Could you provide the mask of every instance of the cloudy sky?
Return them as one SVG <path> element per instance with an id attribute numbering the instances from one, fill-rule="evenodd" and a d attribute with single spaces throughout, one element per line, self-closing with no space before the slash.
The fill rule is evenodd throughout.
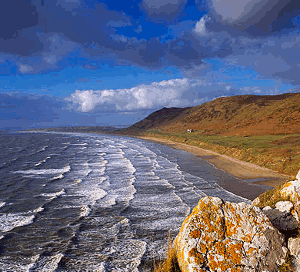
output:
<path id="1" fill-rule="evenodd" d="M 0 1 L 0 129 L 25 129 L 33 127 L 41 127 L 65 125 L 103 125 L 126 126 L 138 121 L 150 113 L 163 107 L 182 107 L 198 105 L 218 97 L 242 94 L 278 94 L 288 92 L 298 92 L 300 83 L 300 0 L 100 0 L 10 0 Z"/>

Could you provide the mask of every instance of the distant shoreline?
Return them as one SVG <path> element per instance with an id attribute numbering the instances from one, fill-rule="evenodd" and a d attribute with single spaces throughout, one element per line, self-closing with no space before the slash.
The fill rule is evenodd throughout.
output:
<path id="1" fill-rule="evenodd" d="M 212 164 L 216 167 L 226 172 L 239 179 L 249 181 L 254 184 L 262 185 L 272 187 L 274 187 L 292 178 L 291 176 L 279 173 L 275 171 L 265 168 L 259 166 L 248 162 L 243 161 L 224 155 L 208 150 L 198 147 L 163 139 L 153 137 L 143 136 L 134 136 L 141 139 L 142 139 L 151 141 L 169 146 L 173 148 L 186 151 L 198 157 L 207 161 Z"/>

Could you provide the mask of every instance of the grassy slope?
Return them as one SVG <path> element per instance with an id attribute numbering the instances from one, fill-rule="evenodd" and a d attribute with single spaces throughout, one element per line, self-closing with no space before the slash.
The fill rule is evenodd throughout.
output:
<path id="1" fill-rule="evenodd" d="M 227 97 L 219 98 L 211 102 L 206 103 L 196 107 L 180 109 L 176 108 L 167 109 L 165 108 L 150 115 L 142 121 L 137 123 L 123 132 L 127 134 L 151 136 L 168 139 L 175 141 L 197 146 L 262 166 L 290 175 L 295 175 L 299 169 L 300 161 L 300 93 L 294 94 L 286 94 L 275 96 L 255 96 L 251 95 Z M 186 133 L 187 128 L 197 130 L 192 133 Z"/>
<path id="2" fill-rule="evenodd" d="M 167 124 L 165 124 L 155 127 L 167 132 L 175 132 L 184 131 L 188 128 L 199 130 L 202 134 L 209 135 L 257 135 L 295 133 L 300 133 L 300 94 L 286 94 L 277 96 L 239 96 L 219 98 L 215 100 L 190 109 L 188 115 L 175 119 Z"/>
<path id="3" fill-rule="evenodd" d="M 300 164 L 300 134 L 286 135 L 264 135 L 244 137 L 238 136 L 203 135 L 195 133 L 188 133 L 184 132 L 180 133 L 175 133 L 163 132 L 156 130 L 150 130 L 139 134 L 142 135 L 166 139 L 191 145 L 214 151 L 220 154 L 224 154 L 241 160 L 249 162 L 283 173 L 290 175 L 296 175 Z"/>

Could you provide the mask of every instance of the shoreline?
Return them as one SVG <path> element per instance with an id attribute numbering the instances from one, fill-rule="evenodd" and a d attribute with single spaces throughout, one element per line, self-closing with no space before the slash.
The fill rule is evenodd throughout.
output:
<path id="1" fill-rule="evenodd" d="M 170 147 L 188 152 L 200 158 L 205 160 L 213 165 L 217 168 L 222 170 L 235 177 L 238 179 L 242 180 L 249 184 L 257 185 L 261 185 L 270 187 L 274 187 L 281 184 L 283 182 L 293 179 L 293 177 L 288 175 L 282 174 L 273 170 L 266 168 L 247 162 L 243 161 L 224 155 L 208 150 L 198 147 L 182 143 L 175 142 L 165 139 L 161 139 L 153 137 L 145 136 L 135 136 L 135 137 L 146 140 L 166 145 Z"/>

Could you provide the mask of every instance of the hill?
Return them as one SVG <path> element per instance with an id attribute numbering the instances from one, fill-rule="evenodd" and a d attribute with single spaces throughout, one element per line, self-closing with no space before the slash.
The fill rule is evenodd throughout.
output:
<path id="1" fill-rule="evenodd" d="M 151 114 L 143 120 L 126 129 L 126 133 L 141 131 L 145 131 L 151 129 L 158 129 L 165 132 L 183 132 L 189 129 L 193 129 L 204 135 L 248 135 L 287 134 L 300 133 L 300 93 L 289 93 L 280 95 L 270 96 L 248 95 L 243 95 L 228 97 L 222 97 L 195 107 L 189 108 L 164 108 Z"/>
<path id="2" fill-rule="evenodd" d="M 126 129 L 123 129 L 122 132 L 133 133 L 151 129 L 154 129 L 161 126 L 167 125 L 172 121 L 176 120 L 177 117 L 182 117 L 187 116 L 183 113 L 188 112 L 188 110 L 192 108 L 174 108 L 176 107 L 169 108 L 165 108 L 165 107 L 161 109 L 152 113 L 144 119 L 138 122 Z"/>
<path id="3" fill-rule="evenodd" d="M 271 96 L 245 95 L 219 98 L 212 101 L 195 107 L 178 109 L 179 108 L 162 109 L 151 114 L 143 120 L 124 130 L 121 130 L 117 133 L 131 135 L 137 135 L 163 141 L 171 141 L 199 147 L 206 149 L 280 172 L 290 175 L 295 175 L 298 170 L 300 161 L 300 93 Z M 194 133 L 188 133 L 186 129 L 193 129 Z"/>

